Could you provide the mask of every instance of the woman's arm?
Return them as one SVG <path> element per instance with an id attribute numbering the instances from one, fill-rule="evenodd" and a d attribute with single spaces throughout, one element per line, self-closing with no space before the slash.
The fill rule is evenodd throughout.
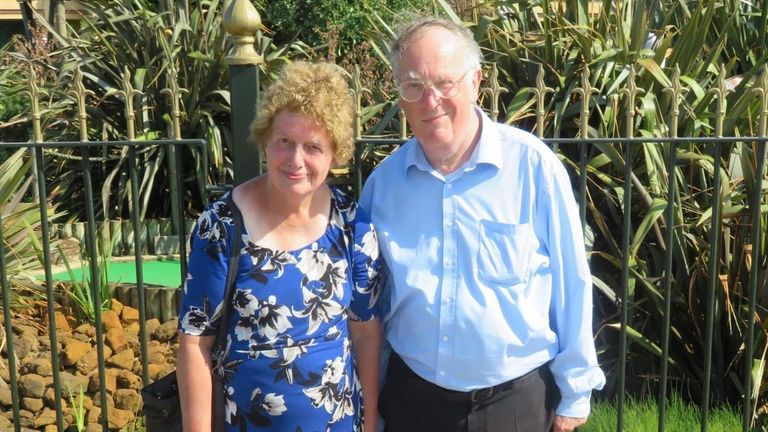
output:
<path id="1" fill-rule="evenodd" d="M 375 432 L 378 419 L 379 369 L 381 342 L 381 335 L 380 320 L 376 318 L 366 321 L 349 321 L 349 329 L 360 381 L 362 387 L 364 406 L 364 432 Z"/>
<path id="2" fill-rule="evenodd" d="M 188 432 L 210 432 L 212 423 L 212 371 L 211 351 L 215 338 L 214 336 L 195 336 L 179 333 L 179 346 L 177 356 L 177 375 L 183 421 L 183 431 Z"/>

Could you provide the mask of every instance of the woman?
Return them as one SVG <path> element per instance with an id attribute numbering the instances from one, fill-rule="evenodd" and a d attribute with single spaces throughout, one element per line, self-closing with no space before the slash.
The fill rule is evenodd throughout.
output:
<path id="1" fill-rule="evenodd" d="M 266 154 L 267 172 L 236 187 L 201 215 L 191 241 L 188 275 L 180 315 L 180 342 L 177 365 L 185 432 L 211 429 L 211 370 L 224 373 L 226 399 L 225 422 L 226 430 L 321 431 L 374 431 L 376 426 L 380 332 L 377 297 L 379 290 L 378 244 L 368 216 L 341 191 L 324 183 L 333 164 L 346 162 L 353 153 L 353 102 L 342 71 L 335 65 L 298 62 L 288 65 L 263 96 L 251 127 L 251 139 L 259 144 Z M 230 246 L 242 250 L 229 322 L 227 349 L 222 353 L 210 353 L 218 325 L 213 315 L 223 300 Z M 233 239 L 232 205 L 243 214 L 242 239 Z M 367 408 L 362 416 L 362 400 Z"/>

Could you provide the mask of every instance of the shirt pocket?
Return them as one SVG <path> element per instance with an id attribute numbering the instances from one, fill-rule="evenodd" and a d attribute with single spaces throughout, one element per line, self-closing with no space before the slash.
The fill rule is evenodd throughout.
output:
<path id="1" fill-rule="evenodd" d="M 529 278 L 531 254 L 535 248 L 532 224 L 514 224 L 502 223 L 489 220 L 480 220 L 480 233 L 478 255 L 477 259 L 478 275 L 481 280 L 512 285 L 526 283 Z"/>

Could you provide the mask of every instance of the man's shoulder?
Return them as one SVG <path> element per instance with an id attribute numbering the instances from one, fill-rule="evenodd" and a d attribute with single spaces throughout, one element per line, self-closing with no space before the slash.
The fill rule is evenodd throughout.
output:
<path id="1" fill-rule="evenodd" d="M 545 163 L 550 163 L 559 162 L 559 159 L 555 153 L 543 140 L 531 133 L 518 127 L 500 123 L 496 123 L 497 128 L 501 139 L 502 151 L 503 154 L 509 154 L 506 150 L 510 147 L 518 146 L 522 152 L 527 154 L 530 159 L 537 159 Z"/>

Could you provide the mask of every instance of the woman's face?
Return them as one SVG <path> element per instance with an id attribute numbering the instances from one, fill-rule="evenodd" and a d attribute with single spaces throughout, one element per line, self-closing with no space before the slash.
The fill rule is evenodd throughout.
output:
<path id="1" fill-rule="evenodd" d="M 266 144 L 267 174 L 272 184 L 285 194 L 301 197 L 314 193 L 324 182 L 334 161 L 334 150 L 331 137 L 327 131 L 316 123 L 313 119 L 305 114 L 287 111 L 281 111 L 273 118 L 270 134 Z"/>

